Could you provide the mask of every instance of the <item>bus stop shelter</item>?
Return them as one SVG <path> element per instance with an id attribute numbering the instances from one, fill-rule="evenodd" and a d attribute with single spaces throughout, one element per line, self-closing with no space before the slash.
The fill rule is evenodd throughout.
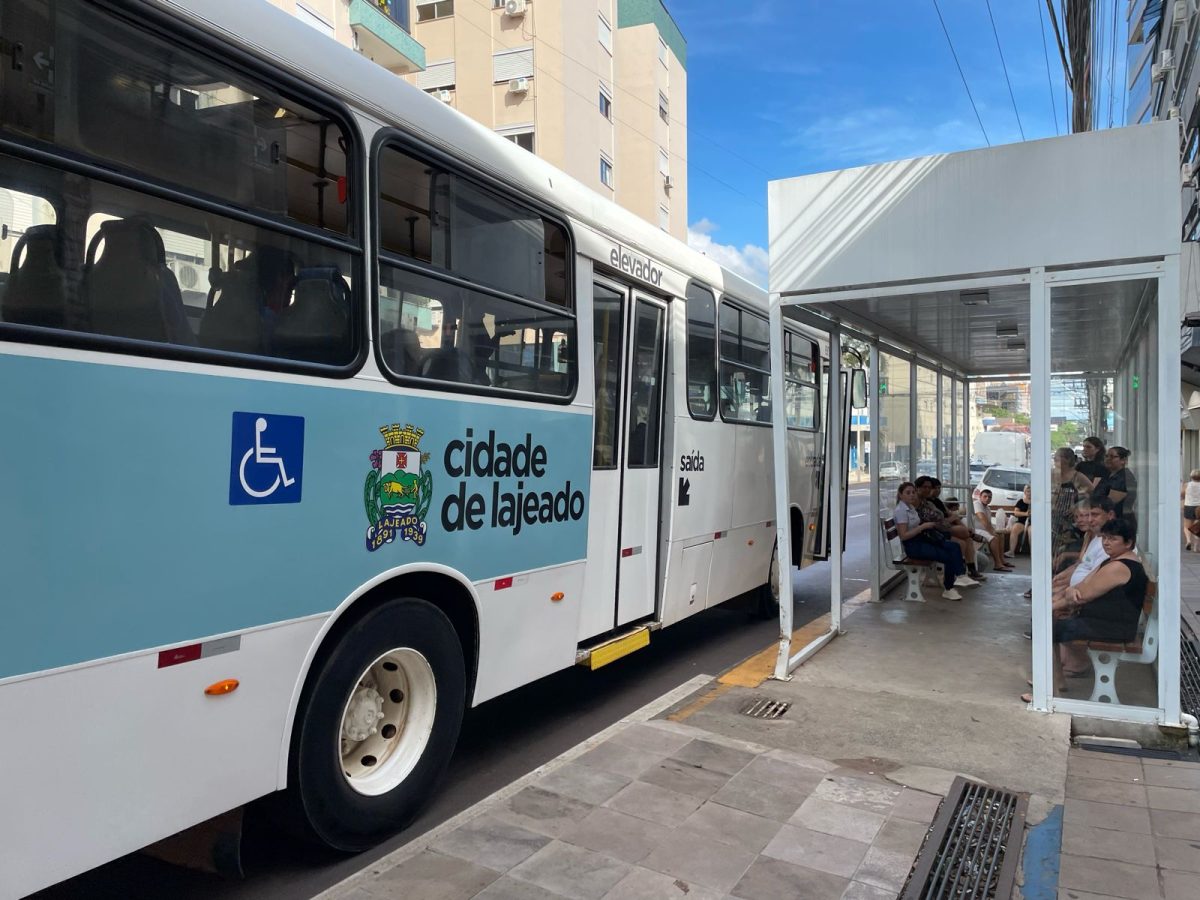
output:
<path id="1" fill-rule="evenodd" d="M 1029 387 L 1031 448 L 1032 708 L 1150 724 L 1180 724 L 1179 298 L 1180 222 L 1178 130 L 1172 121 L 823 173 L 770 182 L 769 213 L 773 421 L 781 572 L 790 571 L 784 318 L 818 324 L 831 334 L 829 386 L 842 383 L 844 345 L 869 346 L 871 510 L 889 517 L 898 483 L 927 471 L 968 490 L 968 384 L 973 380 L 1020 380 Z M 1052 522 L 1052 463 L 1059 396 L 1083 384 L 1110 428 L 1109 445 L 1128 448 L 1137 486 L 1125 515 L 1137 525 L 1139 552 L 1158 588 L 1153 612 L 1144 625 L 1155 687 L 1146 695 L 1107 703 L 1055 695 L 1052 666 L 1052 529 L 1035 524 Z M 776 677 L 783 678 L 843 630 L 843 591 L 840 553 L 831 554 L 831 610 L 829 631 L 801 648 L 792 645 L 792 580 L 781 578 L 781 632 Z M 888 569 L 879 523 L 872 514 L 871 599 L 881 600 Z M 847 472 L 835 464 L 828 467 L 831 497 L 841 497 Z M 842 459 L 846 431 L 830 427 L 829 458 Z M 847 397 L 832 389 L 829 423 L 841 422 Z M 833 535 L 843 533 L 843 505 L 835 501 L 829 510 Z"/>

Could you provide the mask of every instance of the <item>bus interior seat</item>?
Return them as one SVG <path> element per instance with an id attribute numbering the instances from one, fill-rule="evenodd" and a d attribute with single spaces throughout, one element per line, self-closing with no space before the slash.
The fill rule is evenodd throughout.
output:
<path id="1" fill-rule="evenodd" d="M 474 369 L 469 355 L 460 351 L 454 347 L 445 347 L 429 353 L 423 365 L 421 373 L 422 377 L 447 382 L 473 384 L 476 380 Z"/>
<path id="2" fill-rule="evenodd" d="M 58 226 L 51 224 L 31 226 L 18 240 L 12 254 L 9 279 L 0 306 L 0 320 L 14 324 L 59 328 L 66 327 L 67 310 L 65 278 L 61 263 L 61 247 Z"/>
<path id="3" fill-rule="evenodd" d="M 233 265 L 229 272 L 217 274 L 212 281 L 207 308 L 201 320 L 199 334 L 201 344 L 209 348 L 245 353 L 269 352 L 267 318 L 272 315 L 271 306 L 281 306 L 280 295 L 290 296 L 295 280 L 295 261 L 291 252 L 273 247 L 263 247 Z"/>
<path id="4" fill-rule="evenodd" d="M 274 348 L 276 355 L 298 360 L 340 366 L 350 364 L 352 354 L 351 305 L 349 288 L 337 267 L 313 267 L 299 270 L 293 302 L 280 313 L 274 332 Z"/>
<path id="5" fill-rule="evenodd" d="M 183 307 L 182 295 L 174 275 L 166 265 L 162 238 L 148 221 L 138 218 L 104 221 L 88 246 L 83 288 L 89 304 L 93 332 L 135 339 L 193 345 L 194 338 Z M 104 252 L 96 259 L 101 244 Z"/>
<path id="6" fill-rule="evenodd" d="M 414 331 L 401 327 L 382 332 L 379 339 L 381 354 L 388 367 L 392 372 L 403 375 L 421 375 L 424 352 Z"/>

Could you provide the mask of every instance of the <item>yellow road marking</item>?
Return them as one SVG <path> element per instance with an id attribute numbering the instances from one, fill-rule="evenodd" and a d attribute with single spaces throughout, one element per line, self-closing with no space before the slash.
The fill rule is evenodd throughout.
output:
<path id="1" fill-rule="evenodd" d="M 747 659 L 718 678 L 718 683 L 724 685 L 755 688 L 773 674 L 778 654 L 778 642 L 775 642 L 761 652 Z M 829 631 L 831 619 L 830 614 L 825 614 L 792 633 L 793 648 L 799 649 Z"/>
<path id="2" fill-rule="evenodd" d="M 682 721 L 705 707 L 722 695 L 732 689 L 733 685 L 718 684 L 683 708 L 667 716 L 667 719 L 674 721 Z"/>

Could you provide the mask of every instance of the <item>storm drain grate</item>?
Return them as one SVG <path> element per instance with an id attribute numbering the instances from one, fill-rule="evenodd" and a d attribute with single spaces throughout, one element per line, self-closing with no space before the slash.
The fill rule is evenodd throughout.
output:
<path id="1" fill-rule="evenodd" d="M 747 703 L 741 710 L 741 714 L 752 717 L 763 719 L 777 719 L 783 716 L 789 710 L 791 705 L 789 702 L 773 700 L 766 698 L 757 698 Z"/>
<path id="2" fill-rule="evenodd" d="M 938 900 L 945 898 L 1009 898 L 1012 891 L 1021 844 L 1029 795 L 1014 793 L 957 777 L 935 819 L 901 896 L 903 900 Z"/>
<path id="3" fill-rule="evenodd" d="M 1183 710 L 1193 715 L 1200 716 L 1200 639 L 1189 615 L 1181 615 L 1180 679 L 1180 697 Z"/>

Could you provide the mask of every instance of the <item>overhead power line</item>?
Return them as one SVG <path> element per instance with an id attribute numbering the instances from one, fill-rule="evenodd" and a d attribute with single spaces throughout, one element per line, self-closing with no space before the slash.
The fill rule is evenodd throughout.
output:
<path id="1" fill-rule="evenodd" d="M 1025 140 L 1025 136 L 1008 71 L 1001 46 L 997 28 L 990 3 L 990 0 L 985 0 L 995 40 L 1010 98 L 1022 140 Z"/>
<path id="2" fill-rule="evenodd" d="M 1055 124 L 1056 135 L 1061 134 L 1057 114 L 1057 108 L 1053 91 L 1053 87 L 1048 54 L 1048 46 L 1045 33 L 1045 22 L 1042 10 L 1041 0 L 1034 0 L 1039 16 L 1039 22 L 1041 33 L 1043 46 L 1049 96 L 1053 116 Z"/>
<path id="3" fill-rule="evenodd" d="M 990 147 L 990 141 L 978 110 L 968 85 L 967 81 L 944 20 L 937 0 L 933 0 L 933 4 L 956 65 L 969 100 L 986 143 Z"/>

